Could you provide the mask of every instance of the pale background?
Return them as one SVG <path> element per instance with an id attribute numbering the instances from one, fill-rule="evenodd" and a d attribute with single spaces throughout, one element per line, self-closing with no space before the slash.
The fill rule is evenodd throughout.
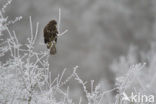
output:
<path id="1" fill-rule="evenodd" d="M 147 51 L 149 48 L 151 41 L 154 41 L 156 37 L 156 21 L 155 23 L 156 17 L 156 1 L 154 0 L 13 0 L 12 4 L 7 9 L 6 13 L 12 21 L 16 16 L 23 16 L 23 19 L 15 25 L 11 25 L 10 28 L 14 28 L 17 33 L 18 38 L 22 44 L 26 44 L 26 37 L 30 36 L 29 21 L 29 16 L 32 16 L 34 26 L 37 21 L 40 23 L 38 41 L 36 44 L 36 50 L 45 50 L 46 46 L 39 46 L 40 42 L 44 43 L 43 42 L 43 29 L 46 24 L 52 19 L 58 19 L 58 11 L 60 7 L 62 11 L 61 27 L 61 31 L 67 29 L 70 31 L 58 39 L 57 48 L 57 54 L 49 58 L 50 65 L 50 69 L 52 72 L 52 78 L 56 77 L 65 68 L 67 68 L 67 73 L 66 71 L 65 77 L 69 75 L 72 71 L 74 66 L 79 65 L 79 70 L 78 72 L 81 78 L 87 80 L 95 80 L 95 84 L 102 80 L 106 81 L 108 88 L 114 88 L 114 74 L 109 67 L 113 60 L 117 58 L 122 55 L 126 54 L 131 44 L 137 46 L 140 50 Z M 71 85 L 75 86 L 74 82 L 70 82 Z"/>

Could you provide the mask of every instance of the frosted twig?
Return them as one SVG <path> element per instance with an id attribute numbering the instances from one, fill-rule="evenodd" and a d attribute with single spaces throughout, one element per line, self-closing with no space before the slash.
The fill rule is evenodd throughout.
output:
<path id="1" fill-rule="evenodd" d="M 94 80 L 91 80 L 91 93 L 93 93 L 94 84 Z"/>
<path id="2" fill-rule="evenodd" d="M 58 33 L 58 37 L 62 36 L 66 33 L 68 32 L 67 28 L 65 31 L 59 34 Z"/>
<path id="3" fill-rule="evenodd" d="M 81 104 L 82 100 L 82 98 L 80 96 L 79 104 Z"/>
<path id="4" fill-rule="evenodd" d="M 15 40 L 16 44 L 15 42 L 14 46 L 15 44 L 15 48 L 17 48 L 17 57 L 19 57 L 19 43 L 17 38 L 16 35 L 15 31 L 13 31 L 13 33 Z"/>
<path id="5" fill-rule="evenodd" d="M 61 21 L 61 9 L 59 7 L 59 11 L 58 24 L 58 33 L 60 34 L 56 35 L 59 37 L 63 35 L 68 32 L 67 28 L 66 30 L 62 32 L 60 31 Z"/>
<path id="6" fill-rule="evenodd" d="M 59 13 L 58 26 L 58 31 L 60 34 L 60 30 L 61 20 L 61 9 L 59 7 Z"/>
<path id="7" fill-rule="evenodd" d="M 24 17 L 20 16 L 18 17 L 17 17 L 13 20 L 8 21 L 5 25 L 8 26 L 8 25 L 16 23 L 18 21 L 19 21 Z"/>
<path id="8" fill-rule="evenodd" d="M 51 88 L 58 79 L 58 77 L 56 77 L 50 85 Z"/>
<path id="9" fill-rule="evenodd" d="M 62 78 L 66 70 L 66 68 L 65 68 L 62 73 L 62 75 L 61 75 L 59 80 L 58 85 L 60 85 Z"/>
<path id="10" fill-rule="evenodd" d="M 7 8 L 10 3 L 11 5 L 12 0 L 8 0 L 3 6 L 2 8 L 2 12 L 5 13 L 5 9 Z"/>
<path id="11" fill-rule="evenodd" d="M 100 104 L 102 100 L 104 95 L 107 93 L 109 93 L 119 88 L 117 87 L 114 88 L 110 90 L 104 91 L 101 96 L 101 98 L 98 104 Z"/>
<path id="12" fill-rule="evenodd" d="M 75 80 L 76 80 L 81 84 L 83 88 L 87 98 L 89 97 L 88 94 L 89 94 L 87 90 L 86 85 L 84 85 L 88 82 L 85 82 L 80 78 L 76 72 L 76 71 L 78 68 L 78 66 L 77 66 L 75 67 L 74 68 L 74 72 Z"/>
<path id="13" fill-rule="evenodd" d="M 33 45 L 35 42 L 38 34 L 39 22 L 37 22 L 36 27 L 36 31 L 35 36 L 33 40 Z"/>
<path id="14" fill-rule="evenodd" d="M 11 56 L 13 56 L 13 53 L 11 47 L 10 41 L 8 41 L 9 48 L 10 50 Z"/>
<path id="15" fill-rule="evenodd" d="M 33 39 L 33 32 L 32 19 L 30 15 L 29 18 L 30 25 L 31 35 L 31 39 L 30 39 L 32 43 Z"/>

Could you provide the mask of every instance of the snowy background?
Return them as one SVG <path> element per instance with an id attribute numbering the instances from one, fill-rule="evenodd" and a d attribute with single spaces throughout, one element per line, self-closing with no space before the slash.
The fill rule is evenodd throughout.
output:
<path id="1" fill-rule="evenodd" d="M 94 80 L 94 87 L 100 83 L 103 83 L 102 87 L 106 91 L 114 88 L 120 84 L 116 81 L 118 77 L 126 75 L 131 65 L 135 65 L 139 63 L 146 64 L 143 72 L 143 76 L 146 72 L 147 74 L 142 85 L 144 86 L 148 85 L 149 79 L 155 79 L 155 69 L 153 65 L 156 64 L 155 44 L 156 36 L 156 7 L 156 0 L 13 0 L 13 2 L 7 7 L 5 11 L 4 16 L 8 16 L 8 20 L 14 20 L 17 16 L 21 16 L 24 18 L 16 23 L 8 26 L 10 30 L 15 30 L 19 41 L 22 45 L 27 43 L 27 39 L 30 35 L 29 16 L 31 16 L 33 23 L 33 27 L 35 30 L 35 23 L 39 22 L 39 31 L 36 41 L 37 41 L 34 45 L 34 50 L 37 51 L 46 50 L 46 46 L 39 44 L 43 42 L 43 29 L 46 24 L 52 19 L 58 20 L 58 11 L 61 7 L 61 32 L 68 28 L 68 32 L 58 39 L 57 48 L 57 54 L 54 56 L 49 56 L 48 60 L 49 64 L 49 69 L 52 73 L 51 78 L 53 79 L 58 76 L 58 74 L 62 73 L 63 69 L 66 68 L 66 74 L 64 74 L 64 78 L 66 78 L 73 72 L 73 68 L 77 65 L 79 66 L 78 75 L 83 79 L 89 82 L 86 85 L 88 92 L 91 92 L 90 84 L 90 80 Z M 78 96 L 85 95 L 82 90 L 83 88 L 75 80 L 71 80 L 62 88 L 64 89 L 68 86 L 70 86 L 71 97 L 77 101 L 79 100 Z M 8 52 L 2 57 L 0 57 L 0 61 L 5 63 L 8 59 Z M 0 0 L 0 7 L 1 9 L 7 0 Z M 119 91 L 112 91 L 110 96 L 116 96 Z M 9 36 L 3 35 L 2 39 L 3 38 L 5 39 Z M 152 87 L 154 88 L 155 83 L 152 81 Z M 82 102 L 86 102 L 85 97 L 84 97 Z M 150 90 L 155 94 L 151 87 Z M 151 91 L 146 90 L 148 94 Z M 113 103 L 113 97 L 111 99 Z M 153 76 L 154 78 L 149 77 Z"/>

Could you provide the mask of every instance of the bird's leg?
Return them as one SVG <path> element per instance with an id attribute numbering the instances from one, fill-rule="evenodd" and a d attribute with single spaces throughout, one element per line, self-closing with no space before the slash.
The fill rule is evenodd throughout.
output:
<path id="1" fill-rule="evenodd" d="M 50 42 L 48 42 L 47 47 L 49 50 L 51 48 L 52 44 L 52 38 L 54 37 L 50 37 Z"/>
<path id="2" fill-rule="evenodd" d="M 56 42 L 54 41 L 50 41 L 52 42 L 48 42 L 47 47 L 49 49 L 55 45 L 56 45 Z"/>
<path id="3" fill-rule="evenodd" d="M 47 47 L 49 50 L 52 45 L 52 42 L 48 42 Z"/>

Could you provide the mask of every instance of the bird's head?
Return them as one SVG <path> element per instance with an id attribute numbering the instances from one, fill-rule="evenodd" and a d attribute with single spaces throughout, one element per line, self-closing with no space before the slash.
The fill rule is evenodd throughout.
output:
<path id="1" fill-rule="evenodd" d="M 54 26 L 56 26 L 57 24 L 56 20 L 52 20 L 48 23 L 52 26 L 56 25 Z"/>

